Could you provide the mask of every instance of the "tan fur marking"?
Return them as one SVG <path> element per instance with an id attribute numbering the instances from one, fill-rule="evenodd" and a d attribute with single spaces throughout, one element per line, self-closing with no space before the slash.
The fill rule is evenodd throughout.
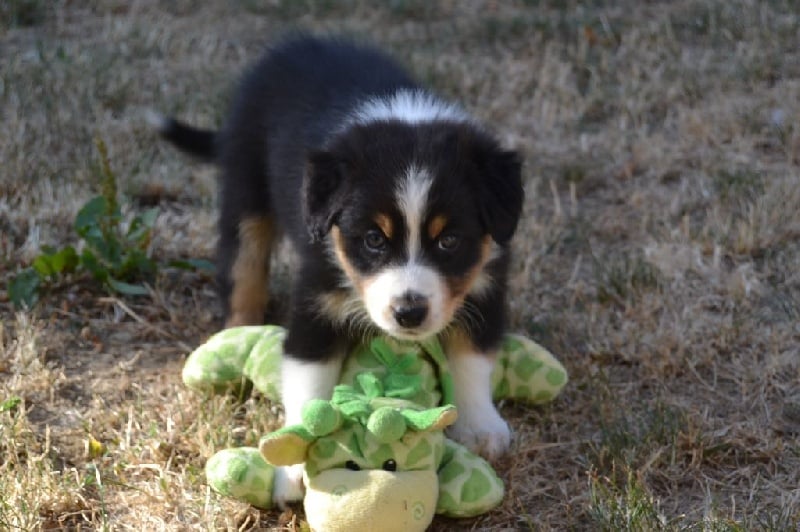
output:
<path id="1" fill-rule="evenodd" d="M 265 217 L 253 217 L 241 221 L 239 225 L 239 248 L 231 271 L 232 291 L 229 302 L 231 314 L 226 323 L 226 327 L 261 324 L 268 299 L 268 281 L 270 266 L 270 257 L 274 236 L 272 220 Z"/>
<path id="2" fill-rule="evenodd" d="M 325 316 L 334 321 L 340 318 L 345 312 L 346 305 L 348 304 L 349 296 L 346 292 L 340 291 L 336 291 L 334 292 L 326 292 L 318 296 L 317 297 L 317 302 L 320 312 Z"/>
<path id="3" fill-rule="evenodd" d="M 364 311 L 359 298 L 349 290 L 338 290 L 331 292 L 326 292 L 316 297 L 319 312 L 334 323 L 342 323 Z"/>
<path id="4" fill-rule="evenodd" d="M 480 352 L 472 341 L 467 331 L 462 326 L 456 326 L 448 329 L 442 338 L 446 355 L 450 358 L 466 355 L 473 355 Z M 493 356 L 496 353 L 489 353 L 489 356 Z"/>
<path id="5" fill-rule="evenodd" d="M 465 297 L 473 288 L 483 272 L 485 266 L 491 258 L 492 252 L 492 238 L 487 234 L 483 239 L 481 245 L 481 252 L 480 259 L 476 265 L 463 275 L 459 277 L 450 277 L 446 278 L 446 283 L 449 290 L 449 297 L 445 304 L 445 311 L 452 316 L 463 302 Z"/>
<path id="6" fill-rule="evenodd" d="M 445 227 L 447 223 L 447 218 L 443 215 L 437 215 L 429 222 L 427 230 L 429 236 L 432 240 L 437 238 Z"/>
<path id="7" fill-rule="evenodd" d="M 390 217 L 382 213 L 378 213 L 375 217 L 374 220 L 376 224 L 381 230 L 387 238 L 391 240 L 393 236 L 393 229 L 394 229 L 392 221 Z"/>
<path id="8" fill-rule="evenodd" d="M 355 268 L 347 257 L 345 250 L 343 237 L 338 226 L 333 226 L 331 230 L 334 252 L 337 260 L 340 266 L 359 294 L 363 294 L 365 279 L 359 275 Z"/>
<path id="9" fill-rule="evenodd" d="M 360 297 L 350 289 L 343 289 L 331 292 L 327 292 L 319 295 L 315 299 L 318 312 L 333 323 L 340 325 L 348 325 L 351 333 L 357 334 L 366 332 L 371 329 L 372 323 Z"/>
<path id="10" fill-rule="evenodd" d="M 445 351 L 448 356 L 456 356 L 472 352 L 473 354 L 475 352 L 474 345 L 467 333 L 461 326 L 456 326 L 448 329 L 442 339 L 444 345 Z"/>

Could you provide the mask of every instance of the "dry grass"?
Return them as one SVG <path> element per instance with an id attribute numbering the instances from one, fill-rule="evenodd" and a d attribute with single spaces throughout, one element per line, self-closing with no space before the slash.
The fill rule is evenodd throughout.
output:
<path id="1" fill-rule="evenodd" d="M 572 383 L 553 407 L 502 406 L 517 433 L 512 455 L 497 467 L 509 489 L 503 507 L 473 521 L 436 520 L 436 529 L 637 530 L 796 530 L 800 525 L 800 169 L 800 17 L 791 1 L 636 2 L 473 1 L 259 0 L 216 1 L 12 0 L 0 6 L 0 281 L 6 281 L 45 246 L 76 243 L 70 227 L 76 211 L 93 194 L 93 136 L 104 138 L 127 198 L 157 193 L 161 210 L 152 252 L 160 259 L 211 256 L 215 197 L 213 170 L 189 163 L 152 137 L 141 114 L 153 106 L 203 124 L 218 124 L 231 82 L 266 43 L 293 26 L 369 37 L 394 50 L 422 78 L 497 127 L 503 139 L 526 155 L 526 216 L 518 237 L 511 304 L 514 326 L 549 346 L 569 368 Z M 33 311 L 16 313 L 0 291 L 0 529 L 249 529 L 293 526 L 292 515 L 256 511 L 208 492 L 201 470 L 207 457 L 220 448 L 253 442 L 276 422 L 275 411 L 262 401 L 205 400 L 186 391 L 179 378 L 184 355 L 217 327 L 218 313 L 209 276 L 163 269 L 149 296 L 119 301 L 83 278 L 67 278 L 48 291 Z"/>

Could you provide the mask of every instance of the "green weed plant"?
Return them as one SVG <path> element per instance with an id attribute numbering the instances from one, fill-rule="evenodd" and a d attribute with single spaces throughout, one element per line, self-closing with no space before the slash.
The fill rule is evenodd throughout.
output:
<path id="1" fill-rule="evenodd" d="M 117 178 L 110 165 L 107 148 L 102 139 L 96 138 L 95 142 L 99 155 L 100 194 L 88 200 L 77 213 L 73 227 L 83 244 L 78 250 L 70 245 L 59 249 L 43 245 L 42 252 L 33 262 L 10 281 L 8 289 L 9 297 L 17 308 L 32 307 L 38 300 L 43 289 L 68 274 L 88 274 L 110 292 L 133 296 L 148 295 L 146 284 L 154 279 L 160 264 L 151 256 L 150 247 L 153 231 L 158 214 L 158 208 L 154 207 L 135 214 L 126 225 L 117 197 Z M 212 266 L 204 260 L 183 260 L 169 262 L 170 266 L 188 269 L 208 269 Z"/>

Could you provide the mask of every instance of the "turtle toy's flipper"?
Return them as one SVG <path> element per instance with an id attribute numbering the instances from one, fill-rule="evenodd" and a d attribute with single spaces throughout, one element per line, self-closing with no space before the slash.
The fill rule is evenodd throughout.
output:
<path id="1" fill-rule="evenodd" d="M 216 394 L 230 392 L 245 397 L 253 387 L 272 401 L 279 401 L 280 362 L 285 331 L 282 327 L 270 325 L 262 326 L 244 326 L 226 329 L 215 334 L 188 356 L 182 372 L 183 381 L 188 388 L 208 394 Z"/>
<path id="2" fill-rule="evenodd" d="M 535 404 L 542 404 L 552 401 L 562 390 L 568 379 L 566 370 L 554 356 L 539 344 L 521 335 L 507 334 L 498 355 L 495 368 L 492 376 L 493 396 L 495 400 L 506 399 L 513 399 Z"/>
<path id="3" fill-rule="evenodd" d="M 473 517 L 487 512 L 500 504 L 504 496 L 504 484 L 490 464 L 458 443 L 448 439 L 445 443 L 445 450 L 438 473 L 439 483 L 439 495 L 436 513 L 450 517 Z"/>
<path id="4" fill-rule="evenodd" d="M 267 463 L 257 448 L 251 447 L 241 447 L 235 448 L 223 449 L 212 456 L 206 463 L 206 478 L 209 485 L 216 492 L 235 499 L 246 502 L 258 508 L 267 509 L 272 508 L 272 498 L 275 470 L 273 466 Z"/>

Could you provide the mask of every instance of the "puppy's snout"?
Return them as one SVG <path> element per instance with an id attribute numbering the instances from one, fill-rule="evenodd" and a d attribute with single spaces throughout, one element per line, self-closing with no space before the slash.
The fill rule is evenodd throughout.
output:
<path id="1" fill-rule="evenodd" d="M 417 327 L 423 323 L 428 313 L 428 301 L 426 297 L 421 294 L 414 292 L 407 292 L 402 296 L 393 300 L 391 304 L 391 309 L 395 320 L 401 327 L 408 328 L 412 328 Z"/>

